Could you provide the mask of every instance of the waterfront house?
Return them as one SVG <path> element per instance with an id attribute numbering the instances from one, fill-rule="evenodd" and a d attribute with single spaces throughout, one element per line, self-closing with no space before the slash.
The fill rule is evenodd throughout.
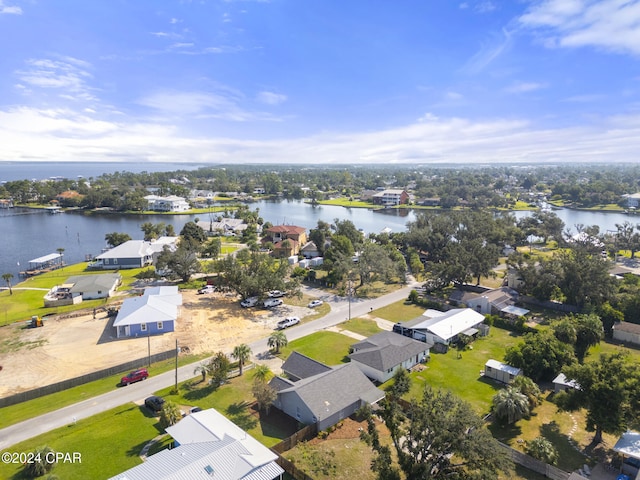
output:
<path id="1" fill-rule="evenodd" d="M 44 296 L 44 306 L 49 307 L 74 304 L 87 300 L 106 298 L 113 296 L 122 279 L 121 275 L 117 273 L 108 273 L 104 274 L 80 275 L 68 277 L 63 284 L 54 287 Z"/>
<path id="2" fill-rule="evenodd" d="M 425 361 L 429 355 L 430 345 L 396 333 L 383 331 L 351 346 L 350 361 L 355 365 L 369 378 L 382 384 L 392 378 L 396 371 L 403 368 L 408 370 Z"/>
<path id="3" fill-rule="evenodd" d="M 162 286 L 145 289 L 144 295 L 125 299 L 113 323 L 117 338 L 128 337 L 134 337 L 161 334 L 174 331 L 182 303 L 182 295 L 178 293 L 178 286 Z"/>
<path id="4" fill-rule="evenodd" d="M 161 237 L 152 241 L 138 240 L 130 240 L 124 243 L 106 251 L 96 257 L 95 260 L 88 265 L 88 269 L 101 269 L 105 270 L 141 268 L 147 266 L 153 265 L 159 255 L 165 246 L 171 249 L 175 249 L 177 244 L 178 237 Z"/>
<path id="5" fill-rule="evenodd" d="M 184 197 L 179 197 L 174 195 L 166 196 L 147 195 L 143 198 L 148 202 L 148 210 L 163 212 L 182 212 L 190 210 L 191 207 Z"/>
<path id="6" fill-rule="evenodd" d="M 622 197 L 626 199 L 627 207 L 637 209 L 640 205 L 640 193 L 635 193 L 631 194 L 626 194 Z"/>
<path id="7" fill-rule="evenodd" d="M 403 204 L 408 204 L 410 199 L 409 195 L 405 190 L 395 189 L 387 189 L 375 193 L 372 197 L 373 203 L 376 205 L 381 205 L 386 207 L 393 206 L 397 206 Z"/>

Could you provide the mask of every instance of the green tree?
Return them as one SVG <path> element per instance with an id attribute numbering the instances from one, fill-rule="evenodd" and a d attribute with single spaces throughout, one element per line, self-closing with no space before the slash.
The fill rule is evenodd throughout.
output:
<path id="1" fill-rule="evenodd" d="M 181 230 L 180 235 L 184 239 L 186 239 L 199 246 L 206 241 L 206 235 L 203 229 L 198 226 L 195 222 L 187 222 Z"/>
<path id="2" fill-rule="evenodd" d="M 254 296 L 263 296 L 265 292 L 272 290 L 288 291 L 291 295 L 298 295 L 300 282 L 286 281 L 291 268 L 287 262 L 280 261 L 266 254 L 257 252 L 250 252 L 247 248 L 237 252 L 236 256 L 230 255 L 216 262 L 215 268 L 221 275 L 225 284 L 236 292 L 243 298 Z"/>
<path id="3" fill-rule="evenodd" d="M 280 353 L 280 348 L 287 346 L 288 342 L 287 338 L 284 332 L 280 331 L 276 331 L 271 334 L 268 338 L 268 347 L 275 349 L 275 354 Z"/>
<path id="4" fill-rule="evenodd" d="M 268 366 L 264 364 L 260 364 L 254 368 L 253 373 L 254 382 L 259 382 L 266 383 L 270 379 L 273 374 Z"/>
<path id="5" fill-rule="evenodd" d="M 235 346 L 232 353 L 232 357 L 238 361 L 239 371 L 239 375 L 242 376 L 243 372 L 243 367 L 250 358 L 252 352 L 250 348 L 247 344 L 242 344 Z"/>
<path id="6" fill-rule="evenodd" d="M 493 412 L 498 421 L 507 424 L 512 424 L 521 419 L 529 416 L 530 412 L 528 398 L 513 387 L 508 387 L 500 390 L 493 398 L 492 405 Z"/>
<path id="7" fill-rule="evenodd" d="M 12 295 L 12 284 L 11 282 L 14 277 L 14 275 L 10 273 L 4 273 L 3 275 L 2 273 L 2 278 L 6 283 L 9 289 L 10 295 Z"/>
<path id="8" fill-rule="evenodd" d="M 160 417 L 159 421 L 162 428 L 166 428 L 170 426 L 174 425 L 183 417 L 177 404 L 171 401 L 166 401 L 163 405 L 160 413 Z"/>
<path id="9" fill-rule="evenodd" d="M 211 239 L 205 243 L 202 249 L 202 254 L 210 258 L 216 259 L 219 255 L 221 251 L 221 239 L 216 237 Z"/>
<path id="10" fill-rule="evenodd" d="M 525 450 L 527 454 L 543 462 L 554 466 L 558 460 L 558 453 L 556 449 L 550 441 L 543 437 L 538 437 L 526 443 Z"/>
<path id="11" fill-rule="evenodd" d="M 196 374 L 200 373 L 202 376 L 202 382 L 204 383 L 206 379 L 207 371 L 208 373 L 209 368 L 206 363 L 202 363 L 200 364 L 194 368 L 194 374 Z"/>
<path id="12" fill-rule="evenodd" d="M 539 405 L 542 399 L 542 393 L 538 385 L 530 378 L 524 375 L 517 375 L 511 383 L 510 386 L 528 398 L 530 412 L 538 405 Z"/>
<path id="13" fill-rule="evenodd" d="M 268 415 L 272 404 L 278 396 L 276 390 L 267 383 L 258 381 L 253 384 L 252 388 L 252 392 L 257 403 L 259 410 L 264 411 Z"/>
<path id="14" fill-rule="evenodd" d="M 34 478 L 42 476 L 50 472 L 55 465 L 55 452 L 50 446 L 46 446 L 36 448 L 33 452 L 33 463 L 25 463 L 24 473 L 29 478 Z"/>
<path id="15" fill-rule="evenodd" d="M 552 325 L 555 336 L 562 342 L 573 346 L 576 357 L 581 364 L 589 348 L 598 344 L 603 336 L 603 327 L 600 318 L 594 314 L 587 315 L 567 316 Z"/>
<path id="16" fill-rule="evenodd" d="M 594 432 L 593 445 L 601 443 L 603 432 L 617 435 L 625 431 L 636 416 L 640 403 L 638 393 L 640 385 L 640 376 L 636 365 L 629 361 L 628 354 L 620 353 L 614 354 L 602 354 L 599 360 L 569 367 L 564 370 L 565 375 L 576 382 L 579 388 L 569 389 L 557 395 L 555 401 L 561 409 L 570 411 L 585 408 L 587 412 L 586 423 L 587 431 Z"/>
<path id="17" fill-rule="evenodd" d="M 393 384 L 390 388 L 390 392 L 394 397 L 399 398 L 403 396 L 409 392 L 411 388 L 411 379 L 406 369 L 404 368 L 400 368 L 396 370 L 393 376 Z"/>
<path id="18" fill-rule="evenodd" d="M 211 359 L 208 364 L 208 372 L 211 377 L 211 382 L 215 385 L 219 386 L 226 382 L 229 373 L 231 369 L 231 363 L 228 358 L 223 352 L 219 351 Z"/>
<path id="19" fill-rule="evenodd" d="M 107 244 L 111 247 L 115 247 L 124 243 L 131 240 L 131 236 L 126 233 L 113 232 L 105 234 L 105 240 Z"/>
<path id="20" fill-rule="evenodd" d="M 156 270 L 168 269 L 183 280 L 184 282 L 188 282 L 192 275 L 201 271 L 201 266 L 197 256 L 197 248 L 187 241 L 181 241 L 175 251 L 165 245 L 156 262 Z"/>
<path id="21" fill-rule="evenodd" d="M 419 402 L 413 404 L 406 416 L 395 401 L 385 401 L 383 409 L 379 413 L 389 430 L 398 460 L 398 464 L 406 479 L 410 480 L 429 479 L 433 480 L 456 479 L 497 479 L 501 472 L 509 472 L 513 466 L 497 442 L 485 428 L 482 420 L 469 405 L 447 391 L 436 391 L 427 385 Z M 367 439 L 378 456 L 371 466 L 377 470 L 378 478 L 393 478 L 393 468 L 381 464 L 380 460 L 391 463 L 391 458 L 380 445 L 373 442 L 370 434 L 372 421 L 370 418 Z"/>
<path id="22" fill-rule="evenodd" d="M 163 223 L 154 224 L 150 222 L 145 222 L 140 225 L 140 227 L 144 235 L 144 241 L 150 241 L 156 239 L 160 237 L 166 225 Z"/>
<path id="23" fill-rule="evenodd" d="M 572 346 L 559 341 L 550 331 L 541 331 L 539 332 L 524 334 L 522 342 L 507 349 L 505 356 L 505 361 L 512 366 L 522 369 L 525 375 L 536 381 L 543 380 L 551 380 L 566 366 L 576 361 Z"/>
<path id="24" fill-rule="evenodd" d="M 613 334 L 613 330 L 615 323 L 619 322 L 624 321 L 625 317 L 623 313 L 612 306 L 609 302 L 605 302 L 600 308 L 598 312 L 601 320 L 604 332 L 605 337 L 612 338 Z"/>

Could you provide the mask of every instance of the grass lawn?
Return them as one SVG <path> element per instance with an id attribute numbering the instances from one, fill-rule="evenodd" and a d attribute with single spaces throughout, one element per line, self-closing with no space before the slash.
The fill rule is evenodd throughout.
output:
<path id="1" fill-rule="evenodd" d="M 373 203 L 364 201 L 356 200 L 350 200 L 347 198 L 343 197 L 334 199 L 318 201 L 317 203 L 321 205 L 328 205 L 348 207 L 355 208 L 374 208 L 375 206 Z"/>
<path id="2" fill-rule="evenodd" d="M 330 304 L 325 302 L 321 305 L 317 307 L 313 308 L 313 313 L 301 318 L 301 322 L 311 321 L 322 317 L 328 314 L 331 310 Z M 290 305 L 302 307 L 303 306 L 307 306 L 310 301 L 317 298 L 306 295 L 302 295 L 301 298 L 291 296 L 284 298 L 284 303 Z"/>
<path id="3" fill-rule="evenodd" d="M 0 415 L 0 429 L 14 424 L 55 410 L 108 392 L 116 388 L 124 372 L 103 379 L 81 385 L 62 391 L 17 404 L 2 408 L 2 415 Z M 173 358 L 162 362 L 155 363 L 148 369 L 151 376 L 165 372 L 175 368 L 175 362 Z M 208 358 L 210 354 L 179 356 L 179 366 L 184 365 Z"/>
<path id="4" fill-rule="evenodd" d="M 383 331 L 377 324 L 376 322 L 371 320 L 365 319 L 356 318 L 340 324 L 339 327 L 349 331 L 357 333 L 367 337 L 371 336 Z"/>
<path id="5" fill-rule="evenodd" d="M 82 463 L 58 463 L 51 472 L 62 479 L 106 479 L 122 471 L 140 464 L 139 453 L 147 442 L 161 433 L 157 418 L 151 416 L 147 410 L 131 403 L 120 407 L 80 421 L 76 424 L 62 427 L 11 447 L 11 451 L 20 452 L 29 452 L 40 446 L 46 445 L 58 452 L 67 453 L 80 452 Z M 9 479 L 20 478 L 21 466 L 1 463 L 0 468 L 0 478 Z"/>
<path id="6" fill-rule="evenodd" d="M 138 456 L 143 447 L 152 439 L 163 433 L 157 418 L 152 416 L 146 408 L 129 403 L 120 407 L 80 421 L 76 424 L 63 427 L 11 447 L 11 451 L 28 452 L 39 446 L 47 445 L 59 452 L 81 452 L 82 464 L 59 464 L 54 468 L 53 473 L 64 479 L 100 479 L 107 478 L 141 463 Z M 182 406 L 199 406 L 204 409 L 214 407 L 269 448 L 296 432 L 297 424 L 275 413 L 268 416 L 258 413 L 252 408 L 253 398 L 251 393 L 252 377 L 249 372 L 216 389 L 199 382 L 200 376 L 180 385 L 179 394 L 169 395 L 170 388 L 155 393 Z M 2 464 L 0 468 L 0 478 L 7 479 L 18 478 L 20 468 L 12 465 Z M 154 453 L 167 445 L 170 440 L 163 438 L 160 444 L 153 448 Z"/>
<path id="7" fill-rule="evenodd" d="M 354 339 L 338 333 L 326 331 L 321 331 L 293 341 L 289 342 L 287 346 L 283 348 L 278 356 L 283 359 L 286 359 L 292 351 L 296 351 L 307 356 L 330 366 L 348 362 L 347 356 L 350 345 L 357 343 Z"/>
<path id="8" fill-rule="evenodd" d="M 399 301 L 394 303 L 373 311 L 371 314 L 374 316 L 396 323 L 396 322 L 409 320 L 417 317 L 423 314 L 426 308 L 417 306 L 413 304 L 407 303 L 404 301 Z"/>
<path id="9" fill-rule="evenodd" d="M 44 294 L 55 285 L 59 285 L 70 276 L 76 275 L 106 273 L 102 271 L 87 272 L 86 263 L 82 262 L 77 264 L 65 266 L 64 268 L 29 278 L 13 286 L 13 296 L 7 290 L 0 292 L 0 326 L 20 321 L 26 321 L 34 315 L 42 316 L 86 309 L 102 306 L 108 303 L 107 299 L 85 301 L 79 304 L 49 308 L 44 307 L 43 298 Z M 121 270 L 122 282 L 120 290 L 125 289 L 136 281 L 135 275 L 144 269 L 133 269 L 129 270 Z M 21 288 L 36 289 L 38 290 L 21 290 Z"/>
<path id="10" fill-rule="evenodd" d="M 494 326 L 490 330 L 489 337 L 481 337 L 472 343 L 473 349 L 460 352 L 453 347 L 445 354 L 431 353 L 430 359 L 424 370 L 411 373 L 412 387 L 408 395 L 412 398 L 419 398 L 424 385 L 428 384 L 436 388 L 448 389 L 461 398 L 470 403 L 476 412 L 482 415 L 489 413 L 493 396 L 503 386 L 499 383 L 485 378 L 480 375 L 487 360 L 494 359 L 501 361 L 504 356 L 506 348 L 517 343 L 520 339 L 512 333 Z M 382 386 L 390 385 L 392 380 Z"/>

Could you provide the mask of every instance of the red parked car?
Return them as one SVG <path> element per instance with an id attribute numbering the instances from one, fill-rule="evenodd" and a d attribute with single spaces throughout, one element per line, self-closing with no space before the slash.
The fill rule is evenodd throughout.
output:
<path id="1" fill-rule="evenodd" d="M 149 376 L 148 372 L 146 368 L 142 368 L 129 373 L 125 376 L 121 378 L 121 385 L 126 386 L 132 383 L 144 380 Z"/>

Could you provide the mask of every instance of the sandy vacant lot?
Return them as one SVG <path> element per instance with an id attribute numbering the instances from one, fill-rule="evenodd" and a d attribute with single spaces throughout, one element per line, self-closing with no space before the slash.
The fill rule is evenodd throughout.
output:
<path id="1" fill-rule="evenodd" d="M 66 319 L 46 319 L 44 328 L 28 329 L 22 324 L 8 326 L 0 329 L 0 397 L 41 386 L 53 383 L 131 360 L 147 357 L 148 348 L 148 337 L 116 340 L 112 322 L 104 313 L 99 313 L 95 320 L 90 310 L 85 316 Z M 291 315 L 302 317 L 311 312 L 305 307 L 294 307 L 286 305 L 271 310 L 257 309 L 242 309 L 236 296 L 226 296 L 218 293 L 201 295 L 189 291 L 183 293 L 183 306 L 175 332 L 150 337 L 151 354 L 173 349 L 177 338 L 180 346 L 187 346 L 192 353 L 224 351 L 229 352 L 238 344 L 249 343 L 269 335 L 278 320 Z"/>

